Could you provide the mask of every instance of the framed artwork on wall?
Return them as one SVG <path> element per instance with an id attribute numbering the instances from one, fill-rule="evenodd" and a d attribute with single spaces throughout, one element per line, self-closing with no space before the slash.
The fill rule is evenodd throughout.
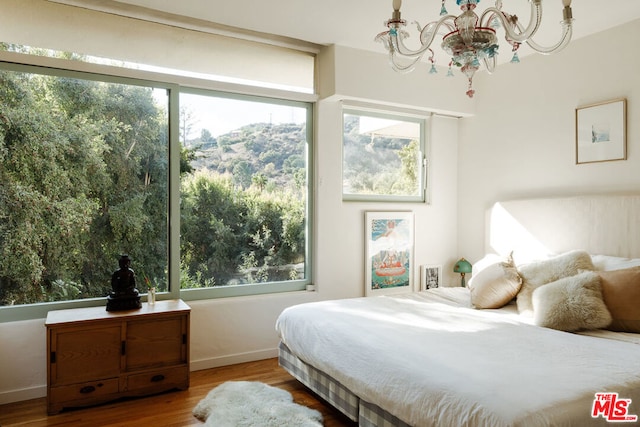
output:
<path id="1" fill-rule="evenodd" d="M 413 212 L 365 212 L 365 296 L 409 292 L 413 292 L 414 218 Z"/>
<path id="2" fill-rule="evenodd" d="M 442 281 L 442 265 L 421 265 L 421 270 L 420 291 L 441 287 L 443 286 Z"/>
<path id="3" fill-rule="evenodd" d="M 626 99 L 616 99 L 614 100 L 580 107 L 576 109 L 576 164 L 617 160 L 626 160 Z"/>

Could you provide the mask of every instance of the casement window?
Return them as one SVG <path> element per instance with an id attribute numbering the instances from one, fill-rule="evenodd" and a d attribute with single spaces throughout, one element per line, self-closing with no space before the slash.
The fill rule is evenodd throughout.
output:
<path id="1" fill-rule="evenodd" d="M 426 136 L 427 118 L 421 115 L 367 108 L 344 106 L 343 111 L 343 161 L 342 166 L 343 188 L 343 201 L 354 201 L 426 202 L 427 143 Z"/>

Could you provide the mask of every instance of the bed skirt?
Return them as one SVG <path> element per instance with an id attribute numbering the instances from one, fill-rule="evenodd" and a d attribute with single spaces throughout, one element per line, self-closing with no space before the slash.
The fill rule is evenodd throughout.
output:
<path id="1" fill-rule="evenodd" d="M 358 422 L 359 427 L 410 427 L 410 426 L 382 409 L 376 405 L 362 400 L 339 382 L 323 372 L 306 363 L 293 354 L 285 344 L 280 341 L 279 348 L 279 364 L 295 378 L 345 415 L 350 419 Z"/>

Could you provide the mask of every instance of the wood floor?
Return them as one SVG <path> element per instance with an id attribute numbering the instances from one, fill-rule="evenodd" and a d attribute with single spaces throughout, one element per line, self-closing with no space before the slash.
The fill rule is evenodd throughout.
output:
<path id="1" fill-rule="evenodd" d="M 292 393 L 295 402 L 320 411 L 324 415 L 324 427 L 352 427 L 356 425 L 343 415 L 310 391 L 278 366 L 277 358 L 193 372 L 190 379 L 190 388 L 185 391 L 176 391 L 143 398 L 123 400 L 89 408 L 66 410 L 56 415 L 47 416 L 45 398 L 0 405 L 0 427 L 19 426 L 85 426 L 89 427 L 108 426 L 148 426 L 169 427 L 202 426 L 203 423 L 194 418 L 191 411 L 197 404 L 212 388 L 226 381 L 260 381 L 270 385 L 284 389 Z"/>

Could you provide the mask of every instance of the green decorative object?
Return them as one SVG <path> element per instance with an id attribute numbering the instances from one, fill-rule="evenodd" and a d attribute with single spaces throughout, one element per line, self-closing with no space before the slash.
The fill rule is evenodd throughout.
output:
<path id="1" fill-rule="evenodd" d="M 465 274 L 473 272 L 472 271 L 472 265 L 468 261 L 463 258 L 461 258 L 454 266 L 454 270 L 452 270 L 456 273 L 459 273 L 461 276 L 461 287 L 465 287 Z"/>

